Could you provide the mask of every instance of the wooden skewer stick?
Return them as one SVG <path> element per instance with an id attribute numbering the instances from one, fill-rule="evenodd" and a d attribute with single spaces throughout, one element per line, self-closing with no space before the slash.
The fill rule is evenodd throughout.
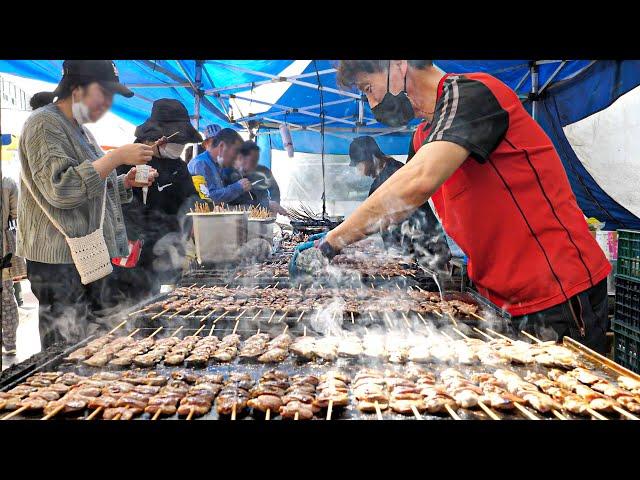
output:
<path id="1" fill-rule="evenodd" d="M 127 320 L 125 320 L 119 324 L 106 334 L 108 335 L 113 333 L 117 330 L 123 326 L 127 323 Z"/>
<path id="2" fill-rule="evenodd" d="M 559 412 L 555 409 L 552 410 L 553 415 L 557 417 L 560 420 L 567 420 L 567 418 L 565 417 Z"/>
<path id="3" fill-rule="evenodd" d="M 142 313 L 150 309 L 152 307 L 148 306 L 144 308 L 130 313 L 129 312 L 128 317 L 130 317 L 137 314 Z"/>
<path id="4" fill-rule="evenodd" d="M 163 326 L 159 327 L 154 331 L 154 332 L 150 334 L 147 338 L 152 338 L 164 328 Z"/>
<path id="5" fill-rule="evenodd" d="M 432 313 L 439 317 L 444 317 L 442 316 L 444 315 L 436 310 L 432 310 Z"/>
<path id="6" fill-rule="evenodd" d="M 28 406 L 23 406 L 13 411 L 2 418 L 2 420 L 8 420 L 13 417 L 18 415 L 24 411 L 28 409 Z"/>
<path id="7" fill-rule="evenodd" d="M 303 326 L 303 336 L 307 337 L 306 336 L 307 329 L 306 326 L 307 325 Z"/>
<path id="8" fill-rule="evenodd" d="M 303 317 L 303 316 L 306 312 L 303 310 L 300 314 L 296 322 L 297 323 L 301 322 L 300 321 Z"/>
<path id="9" fill-rule="evenodd" d="M 59 406 L 50 413 L 41 418 L 41 420 L 48 420 L 52 418 L 59 413 L 65 408 L 65 405 L 63 404 Z"/>
<path id="10" fill-rule="evenodd" d="M 176 312 L 169 316 L 169 319 L 171 319 L 178 315 L 182 312 L 186 310 L 185 308 L 181 308 L 176 311 Z"/>
<path id="11" fill-rule="evenodd" d="M 280 318 L 279 318 L 277 323 L 282 323 L 283 319 L 287 316 L 287 312 L 285 311 Z"/>
<path id="12" fill-rule="evenodd" d="M 231 420 L 236 420 L 236 405 L 238 405 L 234 403 L 232 407 Z"/>
<path id="13" fill-rule="evenodd" d="M 473 330 L 490 340 L 491 340 L 495 339 L 484 332 L 480 330 L 475 327 L 472 327 Z"/>
<path id="14" fill-rule="evenodd" d="M 462 332 L 456 328 L 455 327 L 452 329 L 462 337 L 467 340 L 471 338 L 469 337 Z"/>
<path id="15" fill-rule="evenodd" d="M 169 311 L 170 311 L 170 309 L 166 309 L 151 317 L 152 320 L 154 320 L 159 317 L 163 315 Z"/>
<path id="16" fill-rule="evenodd" d="M 128 337 L 132 337 L 141 330 L 139 329 L 141 328 L 138 328 L 136 329 L 129 334 Z"/>
<path id="17" fill-rule="evenodd" d="M 285 325 L 285 327 L 282 334 L 286 334 L 287 331 L 289 327 L 288 325 Z"/>
<path id="18" fill-rule="evenodd" d="M 239 318 L 235 323 L 232 333 L 233 334 L 235 334 L 237 330 L 239 323 Z"/>
<path id="19" fill-rule="evenodd" d="M 448 317 L 449 316 L 453 323 L 455 327 L 457 327 L 457 323 L 453 315 L 449 312 L 447 312 Z"/>
<path id="20" fill-rule="evenodd" d="M 591 415 L 595 418 L 599 420 L 608 420 L 608 419 L 599 413 L 594 410 L 590 408 L 586 408 L 585 410 Z"/>
<path id="21" fill-rule="evenodd" d="M 260 333 L 260 328 L 258 328 L 256 334 L 256 335 Z"/>
<path id="22" fill-rule="evenodd" d="M 417 313 L 418 316 L 426 327 L 427 323 L 424 317 L 418 312 Z"/>
<path id="23" fill-rule="evenodd" d="M 204 322 L 218 310 L 216 309 L 212 309 L 209 313 L 202 318 L 200 319 L 200 323 L 202 323 Z"/>
<path id="24" fill-rule="evenodd" d="M 300 412 L 296 411 L 294 416 L 294 420 L 296 421 L 299 420 L 299 413 Z"/>
<path id="25" fill-rule="evenodd" d="M 198 289 L 202 290 L 205 289 L 207 285 L 205 284 L 204 284 Z"/>
<path id="26" fill-rule="evenodd" d="M 202 325 L 194 334 L 194 336 L 198 336 L 200 332 L 204 329 L 205 325 Z"/>
<path id="27" fill-rule="evenodd" d="M 453 341 L 453 338 L 449 336 L 449 335 L 444 332 L 440 332 L 442 335 L 450 341 Z"/>
<path id="28" fill-rule="evenodd" d="M 414 415 L 417 420 L 422 420 L 422 417 L 419 412 L 415 406 L 416 405 L 411 404 L 411 409 Z"/>
<path id="29" fill-rule="evenodd" d="M 368 312 L 369 315 L 373 323 L 374 321 L 375 323 L 375 320 L 371 312 Z"/>
<path id="30" fill-rule="evenodd" d="M 194 315 L 202 309 L 196 309 L 186 315 L 184 318 L 189 318 L 189 317 Z"/>
<path id="31" fill-rule="evenodd" d="M 514 402 L 514 406 L 524 415 L 531 420 L 539 420 L 539 418 L 532 413 L 528 409 L 516 402 Z"/>
<path id="32" fill-rule="evenodd" d="M 640 420 L 639 418 L 623 409 L 619 407 L 615 406 L 613 406 L 613 409 L 625 417 L 631 420 Z"/>
<path id="33" fill-rule="evenodd" d="M 193 407 L 192 406 L 186 419 L 187 420 L 192 420 L 193 416 L 195 412 L 195 408 Z"/>
<path id="34" fill-rule="evenodd" d="M 270 420 L 270 416 L 271 410 L 269 409 L 268 408 L 265 414 L 265 420 Z"/>
<path id="35" fill-rule="evenodd" d="M 542 340 L 539 339 L 534 336 L 523 330 L 520 332 L 532 340 L 537 343 L 543 343 Z"/>
<path id="36" fill-rule="evenodd" d="M 274 310 L 269 318 L 267 323 L 270 324 L 276 313 L 276 311 Z"/>
<path id="37" fill-rule="evenodd" d="M 262 311 L 262 309 L 258 311 L 251 319 L 251 321 L 255 320 L 260 314 Z"/>
<path id="38" fill-rule="evenodd" d="M 181 326 L 170 336 L 176 336 L 184 327 L 185 326 Z"/>
<path id="39" fill-rule="evenodd" d="M 402 316 L 407 327 L 407 328 L 411 328 L 411 325 L 408 318 L 404 312 L 402 312 Z"/>
<path id="40" fill-rule="evenodd" d="M 197 283 L 194 283 L 194 284 L 186 288 L 190 289 L 197 285 Z"/>
<path id="41" fill-rule="evenodd" d="M 117 414 L 117 415 L 112 418 L 112 420 L 119 420 L 121 418 L 122 414 L 120 413 Z"/>
<path id="42" fill-rule="evenodd" d="M 216 323 L 223 318 L 230 312 L 228 311 L 224 311 L 221 315 L 216 318 L 213 323 L 215 324 Z"/>
<path id="43" fill-rule="evenodd" d="M 374 403 L 378 420 L 383 420 L 383 419 L 380 407 L 377 401 L 377 399 Z"/>
<path id="44" fill-rule="evenodd" d="M 216 326 L 215 323 L 214 323 L 211 328 L 208 335 L 209 337 L 212 336 Z"/>
<path id="45" fill-rule="evenodd" d="M 510 342 L 512 342 L 513 341 L 509 338 L 489 328 L 486 328 L 486 330 L 493 334 Z"/>
<path id="46" fill-rule="evenodd" d="M 160 418 L 161 413 L 161 409 L 159 408 L 156 412 L 152 418 L 153 421 L 158 420 L 159 416 Z"/>
<path id="47" fill-rule="evenodd" d="M 461 420 L 461 419 L 457 413 L 452 408 L 452 407 L 447 404 L 444 404 L 445 408 L 451 417 L 455 420 Z"/>
<path id="48" fill-rule="evenodd" d="M 484 322 L 488 323 L 488 320 L 487 320 L 481 316 L 477 315 L 476 313 L 470 312 L 469 313 L 469 314 L 478 319 Z"/>
<path id="49" fill-rule="evenodd" d="M 394 326 L 388 314 L 389 313 L 385 311 L 383 315 L 383 317 L 386 321 L 389 328 L 390 331 Z"/>
<path id="50" fill-rule="evenodd" d="M 326 420 L 331 420 L 331 418 L 333 407 L 333 399 L 330 399 L 328 404 Z"/>
<path id="51" fill-rule="evenodd" d="M 494 420 L 501 420 L 501 419 L 495 412 L 485 405 L 483 401 L 478 401 L 478 404 L 483 411 L 491 418 Z"/>
<path id="52" fill-rule="evenodd" d="M 353 312 L 350 312 L 351 322 L 353 324 L 355 324 L 354 317 L 354 316 Z"/>
<path id="53" fill-rule="evenodd" d="M 103 409 L 103 407 L 101 406 L 96 409 L 87 417 L 86 416 L 86 420 L 93 420 Z"/>
<path id="54" fill-rule="evenodd" d="M 279 282 L 278 280 L 274 286 L 272 287 L 275 288 L 278 286 Z"/>

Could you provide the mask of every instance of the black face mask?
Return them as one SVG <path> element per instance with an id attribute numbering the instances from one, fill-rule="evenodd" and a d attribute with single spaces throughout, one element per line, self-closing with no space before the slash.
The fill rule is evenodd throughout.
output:
<path id="1" fill-rule="evenodd" d="M 398 127 L 406 125 L 416 116 L 406 91 L 406 74 L 404 80 L 404 90 L 396 95 L 391 94 L 389 90 L 390 82 L 390 72 L 391 64 L 389 63 L 387 86 L 387 91 L 381 102 L 372 109 L 372 112 L 377 121 L 386 125 L 393 127 Z"/>

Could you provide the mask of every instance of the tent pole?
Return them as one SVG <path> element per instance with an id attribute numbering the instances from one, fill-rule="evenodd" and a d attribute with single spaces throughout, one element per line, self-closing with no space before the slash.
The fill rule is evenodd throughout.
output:
<path id="1" fill-rule="evenodd" d="M 203 93 L 201 89 L 202 81 L 202 60 L 195 60 L 195 89 L 194 104 L 195 126 L 196 130 L 199 130 L 200 124 L 200 104 L 201 98 Z"/>
<path id="2" fill-rule="evenodd" d="M 531 92 L 532 96 L 532 118 L 537 121 L 538 119 L 538 102 L 537 98 L 539 86 L 539 68 L 537 63 L 534 60 L 531 64 L 531 70 L 532 88 Z"/>

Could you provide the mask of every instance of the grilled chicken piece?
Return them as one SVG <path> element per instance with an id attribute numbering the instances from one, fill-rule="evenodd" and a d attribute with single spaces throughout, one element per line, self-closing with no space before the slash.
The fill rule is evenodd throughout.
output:
<path id="1" fill-rule="evenodd" d="M 392 395 L 389 402 L 389 407 L 396 412 L 405 415 L 409 415 L 413 414 L 413 407 L 419 412 L 425 411 L 427 407 L 424 402 L 421 398 L 415 399 L 400 399 L 396 398 Z"/>
<path id="2" fill-rule="evenodd" d="M 589 385 L 597 383 L 602 382 L 602 379 L 589 371 L 583 368 L 576 368 L 570 372 L 569 371 L 569 375 L 573 376 L 579 380 L 582 383 Z"/>
<path id="3" fill-rule="evenodd" d="M 119 374 L 111 372 L 100 372 L 95 374 L 90 377 L 92 380 L 105 381 L 114 381 L 119 380 L 120 376 Z"/>
<path id="4" fill-rule="evenodd" d="M 315 342 L 314 352 L 317 357 L 323 360 L 332 361 L 337 358 L 337 351 L 338 347 L 339 339 L 332 337 L 323 337 Z"/>
<path id="5" fill-rule="evenodd" d="M 374 400 L 371 401 L 367 400 L 359 400 L 356 406 L 357 409 L 365 413 L 371 413 L 377 411 L 376 406 L 376 401 Z M 389 408 L 389 404 L 382 402 L 377 402 L 378 409 L 382 411 Z"/>
<path id="6" fill-rule="evenodd" d="M 617 379 L 618 384 L 624 389 L 632 392 L 637 395 L 640 395 L 640 381 L 634 379 L 630 377 L 624 376 L 619 376 Z"/>
<path id="7" fill-rule="evenodd" d="M 60 399 L 60 394 L 53 390 L 46 388 L 42 388 L 35 392 L 31 392 L 28 396 L 28 398 L 40 398 L 50 402 Z"/>
<path id="8" fill-rule="evenodd" d="M 224 376 L 221 374 L 204 374 L 206 375 L 199 376 L 197 380 L 196 379 L 196 384 L 203 383 L 215 383 L 222 384 L 224 380 Z"/>
<path id="9" fill-rule="evenodd" d="M 315 343 L 315 339 L 310 336 L 305 336 L 296 338 L 289 347 L 289 350 L 295 355 L 302 358 L 310 360 L 314 358 Z"/>
<path id="10" fill-rule="evenodd" d="M 122 420 L 130 420 L 139 415 L 144 411 L 140 408 L 130 407 L 116 407 L 114 408 L 106 408 L 103 412 L 103 419 L 107 420 L 111 420 L 119 414 L 121 415 L 119 419 Z"/>
<path id="11" fill-rule="evenodd" d="M 266 412 L 267 410 L 271 410 L 273 412 L 278 412 L 283 403 L 282 398 L 278 396 L 274 395 L 261 395 L 255 398 L 251 398 L 247 403 L 248 406 L 262 412 Z"/>
<path id="12" fill-rule="evenodd" d="M 20 400 L 17 405 L 18 408 L 27 407 L 27 410 L 41 410 L 45 408 L 49 402 L 47 400 L 40 398 L 36 398 L 31 397 Z"/>
<path id="13" fill-rule="evenodd" d="M 284 418 L 293 419 L 298 412 L 298 420 L 308 420 L 312 419 L 314 415 L 320 409 L 310 404 L 309 404 L 293 400 L 280 407 L 279 411 L 280 415 Z"/>
<path id="14" fill-rule="evenodd" d="M 361 341 L 357 338 L 347 338 L 339 340 L 337 351 L 338 356 L 343 357 L 353 357 L 351 358 L 359 357 L 364 352 L 363 347 Z"/>
<path id="15" fill-rule="evenodd" d="M 106 395 L 101 395 L 100 397 L 96 397 L 91 399 L 87 404 L 88 408 L 92 409 L 96 409 L 100 407 L 105 408 L 111 408 L 116 407 L 117 402 L 118 398 L 117 397 L 113 397 Z"/>
<path id="16" fill-rule="evenodd" d="M 262 363 L 274 363 L 284 361 L 288 355 L 288 350 L 280 348 L 275 347 L 277 348 L 272 348 L 268 350 L 263 354 L 259 356 L 257 360 Z"/>
<path id="17" fill-rule="evenodd" d="M 68 386 L 72 386 L 87 378 L 76 374 L 72 372 L 65 373 L 56 380 L 56 383 L 61 383 Z"/>

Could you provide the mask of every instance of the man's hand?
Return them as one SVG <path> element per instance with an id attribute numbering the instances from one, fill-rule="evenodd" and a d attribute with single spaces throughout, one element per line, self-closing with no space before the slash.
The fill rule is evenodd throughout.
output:
<path id="1" fill-rule="evenodd" d="M 296 247 L 289 265 L 290 276 L 293 277 L 301 273 L 313 275 L 324 269 L 338 252 L 326 241 L 326 233 L 311 235 L 307 242 L 302 243 Z"/>
<path id="2" fill-rule="evenodd" d="M 241 187 L 242 187 L 243 191 L 247 192 L 251 190 L 252 186 L 250 181 L 248 179 L 244 178 L 238 181 L 238 182 Z"/>
<path id="3" fill-rule="evenodd" d="M 154 168 L 150 168 L 149 175 L 149 181 L 146 183 L 141 183 L 135 182 L 136 171 L 136 167 L 132 167 L 126 175 L 124 179 L 124 183 L 126 188 L 135 188 L 150 187 L 158 176 L 158 172 Z"/>
<path id="4" fill-rule="evenodd" d="M 288 213 L 286 209 L 285 209 L 277 202 L 273 201 L 269 201 L 269 210 L 277 214 L 283 215 L 288 217 Z"/>

